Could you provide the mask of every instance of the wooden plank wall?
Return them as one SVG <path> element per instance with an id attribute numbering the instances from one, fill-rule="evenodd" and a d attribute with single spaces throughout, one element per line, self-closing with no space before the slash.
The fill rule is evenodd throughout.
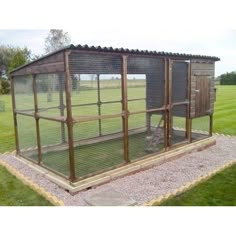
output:
<path id="1" fill-rule="evenodd" d="M 215 98 L 214 85 L 215 87 L 214 81 L 215 69 L 215 65 L 214 61 L 207 60 L 201 59 L 192 59 L 191 62 L 191 101 L 190 114 L 191 118 L 198 116 L 197 112 L 196 111 L 196 82 L 198 79 L 202 79 L 204 77 L 210 80 L 210 87 L 209 91 L 210 95 L 210 109 L 207 114 L 212 114 L 214 110 L 214 104 Z"/>
<path id="2" fill-rule="evenodd" d="M 12 73 L 13 76 L 27 75 L 32 74 L 51 73 L 64 72 L 64 56 L 63 52 L 58 52 L 60 53 L 57 53 L 42 59 L 38 61 L 36 61 L 21 69 L 17 70 L 17 71 Z"/>

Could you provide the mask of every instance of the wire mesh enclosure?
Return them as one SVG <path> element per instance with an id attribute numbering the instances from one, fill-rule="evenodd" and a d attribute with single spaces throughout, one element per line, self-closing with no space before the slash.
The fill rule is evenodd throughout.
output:
<path id="1" fill-rule="evenodd" d="M 196 140 L 210 136 L 212 132 L 212 119 L 214 100 L 214 62 L 220 59 L 215 57 L 197 56 L 182 54 L 173 54 L 108 48 L 72 46 L 56 52 L 15 70 L 11 74 L 11 81 L 17 154 L 22 156 L 74 182 L 159 153 L 167 151 L 173 147 L 190 143 Z"/>

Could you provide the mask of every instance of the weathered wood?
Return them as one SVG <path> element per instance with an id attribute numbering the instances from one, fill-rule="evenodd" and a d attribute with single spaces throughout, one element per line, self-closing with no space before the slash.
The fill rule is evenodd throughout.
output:
<path id="1" fill-rule="evenodd" d="M 191 75 L 192 73 L 191 80 L 191 100 L 190 115 L 192 118 L 202 116 L 207 114 L 210 112 L 208 111 L 213 112 L 214 102 L 212 98 L 215 97 L 214 92 L 214 75 L 215 65 L 214 61 L 207 60 L 201 59 L 191 59 Z M 205 78 L 205 82 L 200 81 L 198 80 L 203 80 L 203 78 Z M 198 91 L 198 89 L 200 91 L 200 95 Z"/>
<path id="2" fill-rule="evenodd" d="M 121 73 L 122 91 L 122 114 L 123 112 L 122 121 L 123 131 L 124 137 L 123 135 L 124 151 L 124 159 L 126 162 L 126 163 L 130 162 L 129 157 L 129 148 L 128 125 L 128 115 L 129 117 L 128 110 L 128 100 L 127 81 L 127 56 L 122 56 L 122 62 Z"/>
<path id="3" fill-rule="evenodd" d="M 53 54 L 45 57 L 23 66 L 11 74 L 15 76 L 18 75 L 36 74 L 43 73 L 50 73 L 63 72 L 64 70 L 64 63 L 63 52 L 58 52 L 60 53 Z"/>
<path id="4" fill-rule="evenodd" d="M 210 108 L 210 96 L 209 92 L 210 86 L 210 82 L 208 78 L 204 76 L 199 76 L 196 83 L 196 90 L 195 95 L 196 93 L 195 102 L 195 115 L 198 116 L 204 116 Z"/>
<path id="5" fill-rule="evenodd" d="M 37 144 L 38 154 L 37 152 L 38 156 L 38 164 L 40 165 L 42 160 L 41 143 L 40 134 L 40 130 L 39 119 L 37 115 L 38 113 L 38 101 L 37 94 L 36 79 L 36 75 L 33 75 L 33 86 L 34 102 L 35 117 L 36 131 Z"/>
<path id="6" fill-rule="evenodd" d="M 38 65 L 34 65 L 27 67 L 23 68 L 20 70 L 13 73 L 14 76 L 26 75 L 31 74 L 42 74 L 53 73 L 64 72 L 64 63 L 62 62 L 56 62 L 58 63 L 53 63 Z"/>
<path id="7" fill-rule="evenodd" d="M 14 81 L 14 76 L 11 76 L 10 80 L 11 86 L 11 91 L 12 101 L 13 115 L 14 129 L 15 139 L 16 149 L 16 153 L 19 154 L 20 152 L 19 143 L 18 128 L 17 121 L 16 104 L 15 98 Z"/>
<path id="8" fill-rule="evenodd" d="M 214 67 L 214 63 L 211 64 L 207 63 L 192 63 L 191 65 L 191 69 L 193 72 L 196 71 L 203 71 L 207 70 L 209 71 L 213 70 L 213 72 L 215 68 Z"/>
<path id="9" fill-rule="evenodd" d="M 101 120 L 115 118 L 124 116 L 125 115 L 121 113 L 117 113 L 117 114 L 108 115 L 104 115 L 90 116 L 73 116 L 73 122 L 76 123 L 89 122 L 87 121 Z"/>
<path id="10" fill-rule="evenodd" d="M 69 57 L 70 51 L 65 51 L 64 55 L 65 71 L 65 83 L 66 101 L 67 120 L 68 135 L 69 151 L 69 155 L 70 175 L 70 179 L 73 183 L 76 180 L 75 171 L 74 149 L 73 136 L 73 120 L 71 106 L 71 78 L 69 68 Z"/>

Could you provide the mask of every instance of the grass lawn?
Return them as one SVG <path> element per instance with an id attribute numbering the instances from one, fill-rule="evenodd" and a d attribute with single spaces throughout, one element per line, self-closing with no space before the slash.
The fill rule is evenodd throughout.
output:
<path id="1" fill-rule="evenodd" d="M 4 167 L 0 166 L 0 206 L 51 206 L 53 205 L 41 196 L 32 190 L 32 189 L 25 185 L 14 176 L 9 173 Z"/>
<path id="2" fill-rule="evenodd" d="M 236 91 L 236 85 L 230 85 L 232 86 L 227 85 L 223 85 L 223 86 L 218 85 L 217 88 L 217 96 L 215 105 L 214 122 L 214 132 L 227 134 L 232 135 L 236 135 L 236 95 L 235 97 Z"/>
<path id="3" fill-rule="evenodd" d="M 215 106 L 214 121 L 214 132 L 236 135 L 236 86 L 219 86 L 217 88 L 217 98 Z M 94 161 L 93 166 L 88 164 L 91 160 L 84 163 L 86 168 L 77 172 L 79 176 L 85 169 L 91 172 L 95 166 L 97 169 L 103 169 L 105 161 L 109 160 L 115 163 L 111 165 L 123 163 L 121 149 L 117 148 L 120 144 L 108 143 L 102 149 L 94 144 L 92 148 L 88 145 L 79 150 L 86 153 L 80 157 L 86 160 L 99 157 L 99 162 Z M 13 124 L 11 104 L 11 97 L 8 95 L 0 95 L 0 100 L 5 101 L 5 111 L 0 113 L 0 153 L 13 150 L 15 149 Z M 18 124 L 24 123 L 25 127 L 19 125 L 24 132 L 20 132 L 20 146 L 23 148 L 36 147 L 36 134 L 35 129 L 29 129 L 29 127 L 34 127 L 34 119 L 27 117 L 21 115 Z M 41 128 L 41 141 L 43 145 L 55 144 L 60 142 L 60 124 L 56 122 L 41 120 L 45 124 Z M 74 134 L 76 139 L 80 139 L 94 137 L 94 134 L 98 132 L 98 125 L 97 121 L 92 121 L 75 125 L 75 130 Z M 72 104 L 97 102 L 97 95 L 95 90 L 90 90 L 85 93 L 82 91 L 78 94 L 72 94 Z M 121 118 L 115 118 L 102 121 L 102 132 L 105 134 L 113 132 L 117 132 L 122 130 Z M 64 155 L 62 151 L 60 155 L 56 154 L 47 155 L 44 161 L 49 167 L 53 159 L 57 158 L 59 172 L 60 170 L 65 171 L 65 167 L 68 166 L 68 158 L 64 159 L 58 160 L 65 155 L 68 157 L 67 153 Z M 130 159 L 139 157 L 143 153 L 144 137 L 135 141 L 130 140 L 130 152 L 135 155 Z M 101 95 L 102 101 L 120 100 L 120 93 L 119 89 L 109 89 L 101 90 Z M 129 117 L 130 123 L 129 127 L 134 128 L 142 126 L 145 122 L 145 114 L 137 114 Z M 121 109 L 121 105 L 118 103 L 114 104 L 102 105 L 102 114 L 104 115 L 116 113 L 120 113 Z M 73 115 L 97 115 L 97 111 L 92 109 L 92 107 L 88 107 L 73 108 Z M 145 89 L 142 87 L 136 87 L 134 88 L 129 88 L 129 98 L 141 98 L 145 97 Z M 145 110 L 145 101 L 129 102 L 129 111 Z M 206 123 L 206 118 L 194 120 L 193 129 L 200 129 L 207 130 Z M 32 108 L 33 100 L 31 95 L 26 95 L 21 102 L 18 96 L 17 103 L 21 105 L 25 102 Z M 53 106 L 53 104 L 46 104 L 46 96 L 38 98 L 40 107 Z M 102 151 L 106 149 L 106 151 L 114 154 L 118 158 L 111 160 Z M 176 118 L 175 124 L 180 127 L 185 122 Z M 59 111 L 56 108 L 55 111 L 45 111 L 45 115 L 49 115 Z M 81 166 L 81 159 L 77 159 L 75 163 Z M 55 96 L 53 101 L 59 101 Z M 26 99 L 31 100 L 29 104 Z"/>
<path id="4" fill-rule="evenodd" d="M 227 134 L 236 135 L 236 86 L 219 86 L 217 88 L 217 97 L 215 105 L 214 122 L 214 132 Z M 11 104 L 11 97 L 8 95 L 0 95 L 0 100 L 5 101 L 5 112 L 0 112 L 0 128 L 1 126 L 0 135 L 0 153 L 13 150 L 15 149 L 14 140 L 14 134 L 12 113 Z M 54 141 L 60 137 L 58 131 L 59 124 L 55 122 L 45 121 L 41 120 L 46 124 L 42 130 L 42 139 L 43 145 L 47 144 L 56 143 Z M 93 122 L 81 123 L 79 128 L 80 132 L 74 133 L 80 135 L 80 138 L 84 138 L 94 135 L 88 132 L 89 129 L 91 133 L 97 131 L 97 124 L 94 120 Z M 27 146 L 23 148 L 27 148 L 32 146 L 36 146 L 35 134 L 35 129 L 23 128 L 27 134 L 22 136 L 22 143 Z M 105 133 L 109 133 L 111 129 L 116 131 L 121 129 L 121 119 L 117 118 L 109 120 L 104 120 L 103 128 Z M 109 100 L 120 100 L 120 93 L 116 93 L 115 89 L 103 89 L 100 96 Z M 134 128 L 144 123 L 145 116 L 141 114 L 130 116 L 130 128 Z M 110 104 L 102 106 L 102 114 L 109 114 L 117 112 L 120 113 L 120 104 Z M 129 110 L 132 111 L 142 110 L 144 107 L 144 102 L 137 101 L 129 103 Z M 144 89 L 140 87 L 129 89 L 131 99 L 134 98 L 136 93 L 139 95 L 135 97 L 144 97 Z M 206 120 L 205 118 L 193 121 L 193 129 L 205 129 Z M 90 90 L 86 95 L 82 94 L 83 99 L 88 102 L 95 102 L 96 91 Z M 78 111 L 73 110 L 74 115 L 89 114 L 92 112 L 90 107 L 85 107 L 78 109 Z M 72 96 L 72 104 L 78 103 L 80 94 L 76 96 Z M 22 117 L 27 120 L 26 124 L 29 128 L 30 121 L 34 126 L 34 121 L 27 117 Z M 96 124 L 96 129 L 91 128 Z M 46 105 L 42 101 L 42 106 Z M 32 135 L 27 135 L 28 131 Z M 50 134 L 46 131 L 51 130 Z M 116 120 L 120 120 L 117 122 L 112 122 Z M 35 137 L 33 138 L 27 138 L 29 137 Z"/>
<path id="5" fill-rule="evenodd" d="M 219 173 L 210 179 L 205 182 L 201 183 L 192 189 L 178 196 L 168 200 L 161 204 L 161 206 L 236 206 L 236 165 L 235 165 Z"/>

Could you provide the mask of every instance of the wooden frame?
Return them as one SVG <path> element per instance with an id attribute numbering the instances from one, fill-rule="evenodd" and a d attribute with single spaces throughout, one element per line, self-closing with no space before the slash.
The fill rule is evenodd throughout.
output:
<path id="1" fill-rule="evenodd" d="M 22 155 L 19 144 L 19 140 L 17 118 L 17 114 L 30 117 L 35 120 L 35 124 L 38 158 L 37 163 L 43 166 L 42 159 L 42 149 L 40 135 L 40 118 L 61 123 L 61 136 L 62 144 L 68 145 L 69 151 L 69 168 L 70 174 L 69 179 L 72 183 L 78 180 L 75 169 L 75 152 L 74 150 L 76 141 L 74 139 L 73 127 L 75 123 L 83 123 L 93 121 L 98 121 L 98 137 L 95 137 L 96 141 L 103 140 L 109 140 L 102 133 L 102 120 L 117 118 L 122 118 L 122 123 L 123 147 L 125 164 L 130 163 L 129 152 L 129 121 L 129 116 L 132 115 L 144 114 L 148 115 L 157 112 L 163 112 L 164 120 L 164 149 L 161 151 L 167 151 L 178 146 L 178 144 L 172 145 L 171 136 L 172 138 L 172 110 L 174 106 L 186 105 L 186 131 L 185 135 L 186 141 L 178 143 L 184 145 L 192 142 L 191 134 L 192 126 L 192 120 L 195 114 L 193 110 L 195 81 L 198 75 L 208 76 L 212 75 L 213 68 L 216 58 L 196 58 L 185 55 L 174 55 L 162 54 L 158 55 L 145 53 L 138 53 L 123 51 L 101 51 L 94 49 L 84 50 L 67 48 L 45 57 L 40 62 L 40 59 L 12 72 L 11 77 L 12 102 L 16 149 L 17 155 Z M 118 56 L 121 61 L 120 73 L 121 75 L 121 100 L 107 101 L 102 101 L 100 91 L 100 74 L 97 74 L 97 102 L 78 104 L 72 104 L 71 97 L 71 85 L 70 56 L 71 52 L 78 54 L 82 52 L 89 55 L 93 54 L 100 55 L 111 55 Z M 134 55 L 144 58 L 154 58 L 161 59 L 163 63 L 164 81 L 163 106 L 151 109 L 139 110 L 130 112 L 128 106 L 128 102 L 146 100 L 146 98 L 138 98 L 128 99 L 128 85 L 127 78 L 129 57 Z M 56 73 L 65 75 L 65 86 L 60 81 L 59 88 L 59 106 L 53 106 L 45 108 L 39 108 L 38 105 L 36 75 L 41 74 L 49 74 Z M 32 88 L 34 97 L 34 109 L 17 110 L 16 103 L 14 83 L 18 76 L 30 74 L 33 78 L 33 84 Z M 188 60 L 187 73 L 186 101 L 176 102 L 172 101 L 172 63 L 176 61 L 179 62 Z M 72 113 L 72 108 L 78 107 L 79 108 L 85 106 L 97 106 L 98 110 L 98 114 L 93 116 L 89 115 L 75 117 Z M 122 109 L 120 113 L 106 114 L 102 114 L 101 107 L 104 104 L 114 104 L 121 103 Z M 50 110 L 53 109 L 60 109 L 60 116 L 50 116 L 41 114 L 41 111 Z M 213 129 L 213 104 L 211 104 L 211 109 L 208 114 L 210 118 L 209 127 L 209 134 L 212 135 Z M 67 126 L 68 137 L 66 137 L 65 130 L 65 126 Z M 63 91 L 65 91 L 65 97 L 66 105 L 64 102 Z M 110 137 L 117 137 L 117 133 Z M 148 122 L 144 125 L 148 126 Z M 209 99 L 212 103 L 212 98 Z M 213 85 L 211 84 L 211 90 Z"/>

